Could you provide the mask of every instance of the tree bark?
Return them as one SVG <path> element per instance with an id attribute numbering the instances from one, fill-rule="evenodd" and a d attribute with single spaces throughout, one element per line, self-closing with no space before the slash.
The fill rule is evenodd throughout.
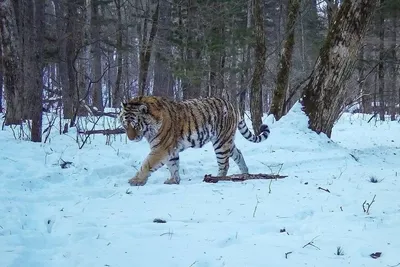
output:
<path id="1" fill-rule="evenodd" d="M 262 123 L 262 84 L 264 75 L 264 71 L 266 59 L 266 45 L 264 25 L 263 16 L 263 2 L 260 0 L 253 0 L 253 8 L 255 28 L 255 51 L 254 56 L 256 61 L 251 84 L 250 99 L 250 110 L 252 121 L 253 129 L 255 134 L 259 134 L 260 127 Z"/>
<path id="2" fill-rule="evenodd" d="M 287 17 L 286 32 L 286 39 L 284 40 L 283 47 L 280 57 L 277 78 L 277 84 L 273 94 L 272 102 L 270 110 L 270 114 L 273 114 L 276 120 L 278 120 L 285 114 L 283 108 L 287 92 L 289 77 L 291 66 L 292 57 L 295 40 L 294 36 L 296 19 L 299 12 L 300 4 L 301 0 L 289 0 Z"/>
<path id="3" fill-rule="evenodd" d="M 65 47 L 66 69 L 68 86 L 65 88 L 63 88 L 62 96 L 63 104 L 63 114 L 65 119 L 72 119 L 74 115 L 74 112 L 77 101 L 76 80 L 76 73 L 74 67 L 76 60 L 76 44 L 75 19 L 78 15 L 76 1 L 68 1 L 66 4 L 67 7 L 65 21 L 66 19 L 66 34 L 67 38 Z"/>
<path id="4" fill-rule="evenodd" d="M 343 83 L 348 79 L 349 74 L 353 67 L 354 59 L 356 55 L 363 36 L 366 30 L 367 23 L 377 4 L 375 0 L 344 0 L 340 7 L 330 28 L 311 75 L 308 83 L 303 90 L 303 97 L 301 101 L 304 112 L 309 116 L 309 128 L 318 133 L 324 133 L 330 138 L 333 125 L 338 118 L 343 107 L 346 90 Z"/>
<path id="5" fill-rule="evenodd" d="M 33 33 L 33 55 L 31 64 L 32 64 L 33 75 L 32 79 L 33 81 L 31 96 L 32 118 L 31 141 L 36 142 L 42 142 L 42 118 L 43 96 L 43 79 L 44 57 L 44 42 L 45 12 L 45 2 L 42 0 L 34 0 L 34 9 L 30 12 L 33 12 L 33 26 L 34 24 Z"/>
<path id="6" fill-rule="evenodd" d="M 393 8 L 391 22 L 392 20 L 391 35 L 391 41 L 390 54 L 391 56 L 389 73 L 390 77 L 389 83 L 390 81 L 389 89 L 390 87 L 390 96 L 391 94 L 390 101 L 390 113 L 391 119 L 392 121 L 396 120 L 396 103 L 400 103 L 396 93 L 397 89 L 397 72 L 396 67 L 397 57 L 396 53 L 397 35 L 397 18 L 398 20 L 397 14 L 398 10 L 394 9 Z"/>
<path id="7" fill-rule="evenodd" d="M 116 5 L 117 12 L 117 16 L 116 49 L 116 56 L 117 72 L 116 76 L 115 85 L 113 89 L 112 100 L 112 107 L 117 108 L 115 107 L 119 107 L 123 99 L 123 92 L 121 87 L 121 83 L 123 68 L 123 55 L 122 51 L 123 47 L 122 37 L 123 33 L 122 15 L 121 10 L 121 1 L 119 0 L 114 0 L 115 5 Z"/>
<path id="8" fill-rule="evenodd" d="M 4 1 L 0 1 L 0 26 L 3 51 L 4 75 L 5 96 L 7 104 L 7 108 L 5 116 L 5 125 L 20 124 L 23 118 L 23 98 L 24 90 L 22 80 L 22 71 L 20 67 L 21 54 L 20 53 L 22 44 L 18 35 L 17 20 L 16 12 L 11 0 Z"/>
<path id="9" fill-rule="evenodd" d="M 365 85 L 365 79 L 364 74 L 365 76 L 364 56 L 364 46 L 362 45 L 359 50 L 358 57 L 358 62 L 357 66 L 358 72 L 358 88 L 360 96 L 360 106 L 361 112 L 368 113 L 369 108 L 371 104 L 369 100 L 369 103 L 368 100 L 369 99 L 365 94 L 365 88 L 364 83 Z"/>
<path id="10" fill-rule="evenodd" d="M 385 98 L 384 94 L 385 86 L 385 73 L 384 75 L 385 69 L 384 63 L 385 57 L 385 53 L 384 40 L 385 36 L 384 31 L 384 19 L 385 21 L 384 13 L 382 9 L 383 4 L 384 0 L 380 0 L 379 21 L 379 53 L 378 72 L 378 76 L 379 98 L 379 116 L 381 121 L 385 121 L 385 110 L 386 112 L 385 103 Z"/>
<path id="11" fill-rule="evenodd" d="M 90 25 L 91 29 L 90 30 L 92 46 L 91 49 L 92 49 L 91 54 L 93 55 L 92 62 L 91 71 L 92 69 L 92 75 L 93 85 L 91 89 L 92 95 L 92 100 L 93 106 L 97 108 L 98 110 L 102 111 L 104 110 L 102 88 L 102 78 L 101 80 L 102 74 L 102 53 L 100 44 L 101 38 L 100 34 L 101 32 L 99 14 L 99 8 L 96 0 L 90 0 L 90 6 L 91 10 Z"/>
<path id="12" fill-rule="evenodd" d="M 70 112 L 68 109 L 73 107 L 67 103 L 67 99 L 64 99 L 64 96 L 68 96 L 69 88 L 68 70 L 66 53 L 67 49 L 67 38 L 65 38 L 66 28 L 65 23 L 66 25 L 65 14 L 65 5 L 63 1 L 54 1 L 55 9 L 55 14 L 58 19 L 56 23 L 57 38 L 59 41 L 59 48 L 58 55 L 60 62 L 58 62 L 58 79 L 60 87 L 62 97 L 63 109 L 63 114 L 72 114 L 72 109 Z"/>
<path id="13" fill-rule="evenodd" d="M 4 57 L 0 56 L 0 113 L 3 113 L 3 89 L 2 91 L 4 79 L 3 77 L 4 73 L 3 64 L 3 58 Z M 2 38 L 0 34 L 0 55 L 2 55 Z M 3 26 L 1 26 L 2 24 L 0 19 L 0 21 L 0 28 Z M 0 32 L 1 34 L 1 29 Z"/>
<path id="14" fill-rule="evenodd" d="M 157 32 L 157 42 L 155 50 L 154 77 L 153 95 L 168 97 L 174 100 L 174 90 L 173 92 L 174 81 L 171 69 L 169 64 L 169 60 L 173 58 L 171 45 L 168 41 L 169 36 L 171 29 L 172 24 L 171 17 L 171 4 L 166 1 L 161 1 L 160 4 L 159 25 L 159 29 Z"/>
<path id="15" fill-rule="evenodd" d="M 151 53 L 152 53 L 154 39 L 157 33 L 158 27 L 159 11 L 159 7 L 160 3 L 158 0 L 157 3 L 156 8 L 152 17 L 152 22 L 151 29 L 147 40 L 147 31 L 144 31 L 143 41 L 142 46 L 140 53 L 140 59 L 139 82 L 139 95 L 144 95 L 147 85 L 148 87 L 147 81 L 150 62 Z"/>

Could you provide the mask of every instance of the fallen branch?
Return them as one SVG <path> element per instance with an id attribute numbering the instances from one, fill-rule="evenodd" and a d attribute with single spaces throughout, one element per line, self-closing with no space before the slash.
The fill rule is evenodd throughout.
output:
<path id="1" fill-rule="evenodd" d="M 369 212 L 370 208 L 375 201 L 375 199 L 376 195 L 375 194 L 371 202 L 369 203 L 366 202 L 366 199 L 363 203 L 362 206 L 364 213 L 368 214 L 369 216 Z"/>
<path id="2" fill-rule="evenodd" d="M 122 128 L 117 128 L 115 129 L 108 129 L 94 130 L 80 131 L 77 133 L 82 134 L 88 134 L 86 135 L 97 134 L 109 135 L 116 134 L 124 134 L 125 132 L 126 131 Z"/>
<path id="3" fill-rule="evenodd" d="M 285 258 L 288 259 L 288 255 L 292 253 L 292 251 L 287 252 L 285 254 Z"/>
<path id="4" fill-rule="evenodd" d="M 203 182 L 212 183 L 216 183 L 220 181 L 233 181 L 233 182 L 249 180 L 258 179 L 282 179 L 288 176 L 286 176 L 270 174 L 232 174 L 234 175 L 224 176 L 219 176 L 205 175 L 203 181 Z"/>
<path id="5" fill-rule="evenodd" d="M 329 189 L 321 188 L 323 187 L 318 187 L 318 189 L 326 192 L 330 193 L 330 190 Z"/>
<path id="6" fill-rule="evenodd" d="M 321 249 L 315 245 L 314 244 L 314 240 L 319 236 L 315 237 L 309 242 L 302 247 L 304 248 L 308 246 L 311 246 L 319 250 Z"/>

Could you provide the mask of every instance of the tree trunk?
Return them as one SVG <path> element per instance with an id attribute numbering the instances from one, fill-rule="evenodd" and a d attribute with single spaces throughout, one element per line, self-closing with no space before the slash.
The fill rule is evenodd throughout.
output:
<path id="1" fill-rule="evenodd" d="M 153 45 L 154 39 L 157 33 L 158 27 L 159 11 L 159 7 L 160 3 L 158 0 L 154 13 L 152 17 L 152 22 L 151 29 L 147 40 L 147 31 L 144 31 L 143 36 L 143 41 L 140 53 L 140 60 L 139 81 L 139 95 L 144 95 L 146 89 L 148 85 L 147 83 L 148 73 Z"/>
<path id="2" fill-rule="evenodd" d="M 123 52 L 122 54 L 123 45 L 122 41 L 123 29 L 121 9 L 121 1 L 119 0 L 114 0 L 115 5 L 116 5 L 117 12 L 117 16 L 116 49 L 116 55 L 117 73 L 115 83 L 115 85 L 113 89 L 112 100 L 112 107 L 116 108 L 120 106 L 123 99 L 123 92 L 121 87 L 121 83 L 123 68 Z"/>
<path id="3" fill-rule="evenodd" d="M 65 97 L 69 91 L 69 87 L 68 72 L 66 50 L 67 52 L 67 39 L 64 37 L 66 32 L 65 19 L 65 4 L 61 1 L 54 1 L 55 10 L 55 14 L 58 19 L 56 23 L 57 38 L 59 41 L 59 49 L 58 54 L 60 61 L 58 64 L 58 81 L 60 86 L 59 90 L 61 90 L 62 99 L 63 105 L 63 113 L 65 118 L 65 114 L 71 114 L 72 118 L 72 109 L 70 112 L 68 109 L 73 107 L 67 103 L 67 99 L 64 99 L 64 95 Z"/>
<path id="4" fill-rule="evenodd" d="M 390 76 L 390 85 L 389 85 L 391 97 L 390 98 L 390 105 L 391 103 L 390 110 L 391 119 L 392 121 L 396 120 L 396 104 L 399 100 L 396 93 L 397 89 L 397 72 L 396 67 L 397 57 L 396 53 L 397 35 L 396 30 L 397 32 L 397 10 L 393 8 L 392 15 L 392 21 L 391 34 L 392 36 L 390 52 L 391 57 L 390 64 L 389 74 Z"/>
<path id="5" fill-rule="evenodd" d="M 348 79 L 349 74 L 353 67 L 354 59 L 356 56 L 369 19 L 376 6 L 376 1 L 372 0 L 344 0 L 339 9 L 330 27 L 326 38 L 307 85 L 304 88 L 302 101 L 303 109 L 309 118 L 309 128 L 318 133 L 324 132 L 330 138 L 333 125 L 338 118 L 343 107 L 346 90 L 343 83 Z"/>
<path id="6" fill-rule="evenodd" d="M 34 9 L 30 12 L 33 12 L 33 26 L 34 24 L 33 33 L 34 38 L 33 45 L 33 54 L 31 65 L 32 63 L 33 76 L 32 78 L 33 82 L 30 103 L 31 101 L 32 112 L 31 116 L 32 120 L 31 141 L 36 142 L 42 142 L 42 118 L 43 96 L 43 79 L 44 57 L 44 37 L 45 17 L 45 2 L 42 0 L 34 0 Z"/>
<path id="7" fill-rule="evenodd" d="M 255 51 L 254 56 L 256 61 L 251 84 L 250 101 L 250 109 L 252 121 L 253 129 L 255 134 L 259 134 L 260 127 L 262 123 L 262 84 L 264 75 L 264 71 L 266 59 L 266 45 L 264 25 L 263 16 L 263 2 L 260 0 L 253 0 L 253 8 L 255 28 Z"/>
<path id="8" fill-rule="evenodd" d="M 172 25 L 171 16 L 171 4 L 166 1 L 160 1 L 160 8 L 159 29 L 157 33 L 158 38 L 157 39 L 158 41 L 156 45 L 155 53 L 154 74 L 154 78 L 153 95 L 168 97 L 174 100 L 174 90 L 173 92 L 174 81 L 172 73 L 169 64 L 169 60 L 173 58 L 172 53 L 171 54 L 172 49 L 168 41 L 170 30 Z"/>
<path id="9" fill-rule="evenodd" d="M 12 4 L 12 0 L 7 0 L 5 1 L 0 1 L 0 27 L 3 52 L 4 74 L 4 79 L 5 95 L 7 103 L 7 107 L 5 117 L 5 125 L 20 124 L 23 117 L 23 94 L 24 92 L 22 80 L 22 75 L 20 67 L 20 61 L 21 57 L 20 53 L 21 49 L 21 41 L 18 35 L 16 12 Z"/>
<path id="10" fill-rule="evenodd" d="M 270 114 L 274 115 L 276 120 L 278 120 L 285 114 L 283 108 L 286 97 L 292 58 L 294 44 L 295 42 L 294 36 L 295 28 L 295 23 L 299 12 L 300 4 L 301 0 L 289 0 L 287 17 L 286 32 L 287 35 L 285 41 L 284 39 L 283 48 L 280 57 L 277 78 L 277 82 L 276 89 L 274 90 L 272 102 L 270 110 Z"/>
<path id="11" fill-rule="evenodd" d="M 3 77 L 4 73 L 3 64 L 3 58 L 4 57 L 0 56 L 0 113 L 3 113 L 3 81 L 4 81 Z M 0 34 L 0 54 L 1 56 L 2 54 L 2 38 Z M 0 28 L 3 27 L 1 26 L 2 24 L 0 19 L 0 21 Z M 0 29 L 0 33 L 2 32 L 1 29 Z"/>
<path id="12" fill-rule="evenodd" d="M 249 70 L 251 58 L 250 47 L 248 44 L 245 44 L 243 49 L 242 60 L 245 64 L 246 65 L 245 69 L 241 72 L 241 86 L 239 94 L 239 110 L 241 117 L 244 117 L 246 105 L 246 98 L 248 90 L 247 86 L 248 88 L 247 81 L 249 77 Z M 247 3 L 247 7 L 246 30 L 248 30 L 253 26 L 251 25 L 252 19 L 252 1 L 248 1 Z"/>
<path id="13" fill-rule="evenodd" d="M 380 5 L 381 7 L 379 13 L 379 26 L 378 24 L 379 30 L 379 55 L 378 70 L 379 92 L 379 116 L 381 121 L 385 121 L 385 110 L 386 112 L 385 103 L 384 91 L 385 89 L 385 73 L 384 75 L 385 69 L 384 62 L 385 58 L 384 35 L 384 13 L 382 9 L 383 4 L 384 0 L 380 0 Z"/>
<path id="14" fill-rule="evenodd" d="M 210 68 L 209 77 L 209 91 L 208 96 L 222 97 L 223 92 L 224 88 L 224 80 L 225 48 L 225 41 L 224 37 L 225 27 L 223 20 L 224 19 L 219 16 L 211 27 L 210 42 L 208 48 L 210 55 L 209 60 L 210 60 L 209 64 Z M 214 6 L 216 10 L 219 6 Z M 223 14 L 218 14 L 221 16 Z M 214 3 L 217 4 L 217 2 Z"/>
<path id="15" fill-rule="evenodd" d="M 369 112 L 369 108 L 371 104 L 368 100 L 370 98 L 365 95 L 365 81 L 366 77 L 364 77 L 365 73 L 364 59 L 364 47 L 365 46 L 361 45 L 358 55 L 358 62 L 357 66 L 358 72 L 358 88 L 360 96 L 360 108 L 363 113 L 367 113 Z"/>
<path id="16" fill-rule="evenodd" d="M 68 1 L 66 4 L 67 7 L 65 21 L 66 19 L 66 36 L 67 36 L 65 52 L 66 62 L 66 69 L 68 86 L 65 88 L 63 88 L 62 96 L 63 106 L 63 114 L 65 119 L 72 119 L 73 117 L 76 104 L 77 100 L 76 81 L 76 73 L 74 67 L 76 60 L 77 55 L 76 46 L 75 20 L 74 18 L 78 16 L 77 7 L 75 1 Z"/>
<path id="17" fill-rule="evenodd" d="M 101 30 L 100 25 L 99 13 L 99 9 L 97 1 L 91 0 L 89 8 L 91 8 L 90 26 L 91 28 L 90 30 L 92 46 L 91 49 L 92 49 L 91 54 L 93 55 L 91 68 L 93 85 L 91 89 L 92 95 L 92 100 L 93 106 L 97 108 L 100 112 L 104 110 L 102 88 L 102 63 L 101 58 L 102 53 L 100 45 L 101 36 L 100 35 Z"/>

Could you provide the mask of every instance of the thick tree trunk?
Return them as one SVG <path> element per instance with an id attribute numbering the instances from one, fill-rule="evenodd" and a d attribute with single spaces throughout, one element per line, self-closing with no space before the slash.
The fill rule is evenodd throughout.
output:
<path id="1" fill-rule="evenodd" d="M 379 116 L 381 121 L 385 121 L 385 114 L 386 108 L 385 97 L 384 93 L 385 87 L 385 67 L 384 63 L 385 57 L 384 37 L 385 39 L 384 30 L 384 13 L 382 9 L 383 4 L 384 0 L 380 0 L 380 3 L 381 7 L 379 13 L 379 52 L 378 72 L 379 94 Z"/>
<path id="2" fill-rule="evenodd" d="M 66 36 L 67 36 L 65 52 L 66 62 L 66 69 L 68 86 L 65 88 L 63 88 L 62 96 L 63 106 L 63 114 L 65 119 L 72 119 L 74 115 L 74 112 L 77 100 L 76 81 L 76 73 L 74 67 L 76 60 L 76 35 L 75 31 L 76 27 L 75 23 L 75 19 L 78 15 L 77 8 L 75 1 L 68 1 L 66 11 Z"/>
<path id="3" fill-rule="evenodd" d="M 346 90 L 344 85 L 354 64 L 354 58 L 356 57 L 361 40 L 365 32 L 368 21 L 376 6 L 376 0 L 344 0 L 339 9 L 329 30 L 324 44 L 321 50 L 308 83 L 304 88 L 302 101 L 303 109 L 309 118 L 309 128 L 318 133 L 324 132 L 330 138 L 333 125 L 338 118 L 343 107 Z"/>
<path id="4" fill-rule="evenodd" d="M 152 17 L 152 22 L 151 29 L 147 40 L 147 31 L 144 31 L 143 41 L 140 53 L 140 59 L 139 82 L 139 95 L 144 95 L 146 89 L 148 85 L 147 83 L 148 73 L 150 62 L 151 53 L 152 53 L 154 39 L 156 36 L 158 28 L 159 8 L 160 3 L 158 0 L 154 13 Z"/>
<path id="5" fill-rule="evenodd" d="M 299 12 L 300 4 L 301 0 L 289 0 L 287 17 L 286 32 L 286 39 L 284 40 L 283 47 L 280 57 L 277 78 L 277 84 L 273 94 L 272 102 L 270 110 L 270 114 L 274 115 L 276 120 L 278 120 L 285 114 L 283 108 L 286 97 L 290 71 L 293 51 L 295 41 L 294 37 L 295 27 L 295 23 Z"/>
<path id="6" fill-rule="evenodd" d="M 21 53 L 20 55 L 21 47 L 21 41 L 18 35 L 16 12 L 11 0 L 7 0 L 5 1 L 0 1 L 0 27 L 3 52 L 4 74 L 4 78 L 5 96 L 7 104 L 7 108 L 5 116 L 5 125 L 20 124 L 23 118 L 23 100 L 24 90 L 22 80 L 22 73 L 20 67 Z"/>
<path id="7" fill-rule="evenodd" d="M 33 77 L 32 76 L 33 83 L 32 87 L 32 92 L 30 92 L 31 98 L 31 104 L 32 112 L 31 116 L 32 120 L 31 141 L 36 142 L 42 142 L 42 117 L 43 95 L 43 79 L 44 57 L 44 32 L 43 30 L 45 26 L 45 4 L 43 0 L 34 0 L 34 9 L 32 10 L 34 19 L 33 22 L 34 27 L 33 30 L 34 41 L 33 44 L 33 55 L 31 65 L 32 63 Z"/>
<path id="8" fill-rule="evenodd" d="M 266 59 L 266 45 L 264 25 L 263 16 L 263 2 L 260 0 L 253 0 L 253 8 L 255 28 L 255 52 L 254 56 L 256 61 L 251 84 L 250 99 L 250 109 L 252 121 L 253 129 L 255 134 L 259 134 L 260 127 L 262 123 L 262 84 L 264 75 L 264 71 Z"/>

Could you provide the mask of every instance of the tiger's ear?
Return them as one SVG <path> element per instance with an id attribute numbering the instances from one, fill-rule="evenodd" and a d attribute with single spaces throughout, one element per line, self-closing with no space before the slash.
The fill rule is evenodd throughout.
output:
<path id="1" fill-rule="evenodd" d="M 121 106 L 122 108 L 126 108 L 127 107 L 127 103 L 125 102 L 121 102 Z"/>
<path id="2" fill-rule="evenodd" d="M 138 109 L 141 113 L 146 114 L 148 113 L 148 108 L 146 104 L 141 104 Z"/>

